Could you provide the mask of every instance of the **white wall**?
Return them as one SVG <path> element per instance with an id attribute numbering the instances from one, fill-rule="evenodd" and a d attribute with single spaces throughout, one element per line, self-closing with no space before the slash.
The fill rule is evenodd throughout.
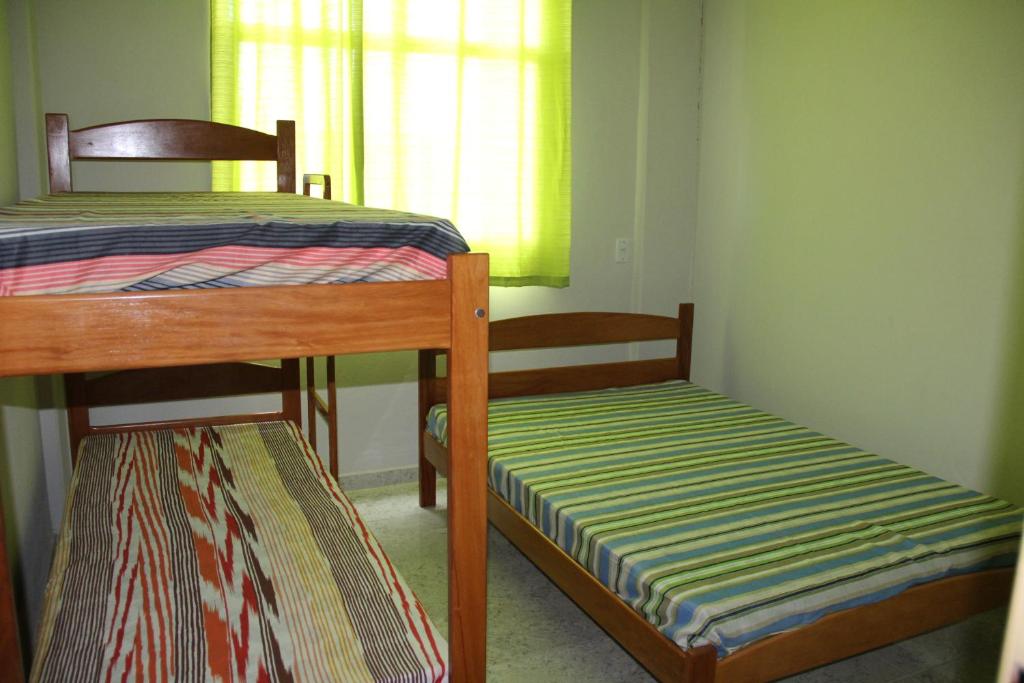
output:
<path id="1" fill-rule="evenodd" d="M 985 0 L 937 0 L 930 2 L 780 0 L 766 4 L 725 0 L 706 4 L 699 223 L 696 268 L 695 379 L 715 389 L 866 448 L 957 482 L 1024 503 L 1023 348 L 1024 312 L 1024 4 Z"/>
<path id="2" fill-rule="evenodd" d="M 68 113 L 72 128 L 120 120 L 144 118 L 210 118 L 209 62 L 209 12 L 207 0 L 88 0 L 37 0 L 31 3 L 35 31 L 37 99 L 42 112 Z M 106 162 L 74 163 L 73 178 L 75 190 L 202 190 L 210 188 L 209 165 L 201 162 L 148 163 L 143 165 Z M 37 186 L 46 189 L 45 163 Z"/>

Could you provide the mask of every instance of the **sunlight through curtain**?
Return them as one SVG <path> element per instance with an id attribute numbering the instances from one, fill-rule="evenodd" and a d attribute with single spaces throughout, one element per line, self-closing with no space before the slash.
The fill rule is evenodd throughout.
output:
<path id="1" fill-rule="evenodd" d="M 330 172 L 337 200 L 449 217 L 476 251 L 491 253 L 491 284 L 565 286 L 569 284 L 570 202 L 570 0 L 212 0 L 212 110 L 213 120 L 273 132 L 277 118 L 297 121 L 297 172 Z M 272 190 L 276 185 L 273 165 L 256 162 L 215 162 L 213 190 Z"/>

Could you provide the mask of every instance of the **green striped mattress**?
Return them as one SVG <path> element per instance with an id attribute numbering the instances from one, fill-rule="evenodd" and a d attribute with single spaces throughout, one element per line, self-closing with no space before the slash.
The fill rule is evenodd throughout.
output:
<path id="1" fill-rule="evenodd" d="M 657 628 L 685 649 L 711 642 L 722 657 L 757 640 L 807 624 L 836 611 L 882 600 L 915 585 L 966 572 L 1013 565 L 1021 532 L 1021 510 L 1004 501 L 986 496 L 822 435 L 687 382 L 674 382 L 589 392 L 491 400 L 489 407 L 489 484 L 501 497 Z M 428 430 L 443 443 L 447 436 L 446 406 L 434 406 L 428 417 Z"/>

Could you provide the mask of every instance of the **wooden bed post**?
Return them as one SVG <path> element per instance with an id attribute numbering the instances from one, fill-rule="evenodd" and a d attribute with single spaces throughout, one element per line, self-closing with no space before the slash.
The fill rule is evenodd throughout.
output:
<path id="1" fill-rule="evenodd" d="M 338 396 L 336 381 L 336 358 L 333 354 L 326 357 L 327 388 L 328 394 L 327 401 L 328 405 L 327 418 L 328 424 L 329 458 L 330 471 L 335 480 L 339 482 L 340 474 L 339 451 Z"/>
<path id="2" fill-rule="evenodd" d="M 419 493 L 419 507 L 434 507 L 436 503 L 436 487 L 437 473 L 435 467 L 426 457 L 423 431 L 426 424 L 427 415 L 431 407 L 429 388 L 429 381 L 437 377 L 437 360 L 438 352 L 434 350 L 420 350 L 418 354 L 418 410 L 417 431 L 418 453 Z"/>
<path id="3" fill-rule="evenodd" d="M 420 387 L 419 406 L 416 423 L 418 431 L 420 486 L 420 508 L 431 508 L 437 505 L 437 469 L 427 456 L 427 446 L 426 435 L 423 431 L 427 424 L 427 416 L 437 399 L 433 386 L 437 379 L 437 357 L 442 353 L 434 349 L 420 349 L 419 360 Z"/>
<path id="4" fill-rule="evenodd" d="M 17 617 L 12 579 L 9 569 L 4 516 L 0 506 L 0 680 L 21 683 L 24 679 L 24 665 L 19 636 L 19 623 Z"/>
<path id="5" fill-rule="evenodd" d="M 277 192 L 295 193 L 297 188 L 296 181 L 295 134 L 295 122 L 291 120 L 278 120 L 276 132 L 277 158 Z"/>
<path id="6" fill-rule="evenodd" d="M 45 118 L 49 167 L 49 187 L 51 193 L 70 192 L 72 188 L 72 184 L 69 148 L 69 120 L 67 114 L 46 114 Z"/>
<path id="7" fill-rule="evenodd" d="M 282 411 L 284 419 L 291 420 L 301 428 L 301 397 L 299 371 L 299 359 L 281 359 L 281 387 Z"/>
<path id="8" fill-rule="evenodd" d="M 451 333 L 448 374 L 449 441 L 448 502 L 449 612 L 449 660 L 451 679 L 454 683 L 484 681 L 486 674 L 486 644 L 487 462 L 488 338 L 488 258 L 486 254 L 452 255 L 447 259 L 451 286 Z"/>
<path id="9" fill-rule="evenodd" d="M 307 414 L 309 422 L 308 437 L 312 448 L 317 451 L 317 423 L 316 418 L 318 414 L 324 417 L 328 427 L 329 470 L 335 481 L 339 481 L 338 408 L 338 400 L 336 382 L 336 357 L 329 354 L 326 358 L 327 392 L 327 398 L 326 403 L 320 398 L 317 392 L 315 380 L 315 357 L 306 357 Z"/>
<path id="10" fill-rule="evenodd" d="M 311 356 L 305 359 L 306 381 L 307 417 L 309 425 L 307 436 L 310 444 L 315 452 L 317 449 L 317 431 L 316 427 L 317 403 L 315 376 L 315 358 Z"/>
<path id="11" fill-rule="evenodd" d="M 691 372 L 692 341 L 694 314 L 694 303 L 681 303 L 678 310 L 679 326 L 679 334 L 677 342 L 677 350 L 676 354 L 678 366 L 678 378 L 689 381 Z"/>
<path id="12" fill-rule="evenodd" d="M 69 441 L 72 470 L 77 465 L 78 449 L 81 442 L 89 433 L 90 420 L 89 405 L 86 393 L 86 382 L 84 373 L 67 373 L 65 377 L 65 398 L 67 411 L 69 431 Z"/>

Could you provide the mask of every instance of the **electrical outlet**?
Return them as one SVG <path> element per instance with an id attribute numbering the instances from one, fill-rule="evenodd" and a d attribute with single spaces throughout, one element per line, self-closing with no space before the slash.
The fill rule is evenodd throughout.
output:
<path id="1" fill-rule="evenodd" d="M 615 246 L 614 259 L 615 263 L 628 263 L 631 259 L 631 240 L 626 238 L 618 238 L 615 242 Z"/>

